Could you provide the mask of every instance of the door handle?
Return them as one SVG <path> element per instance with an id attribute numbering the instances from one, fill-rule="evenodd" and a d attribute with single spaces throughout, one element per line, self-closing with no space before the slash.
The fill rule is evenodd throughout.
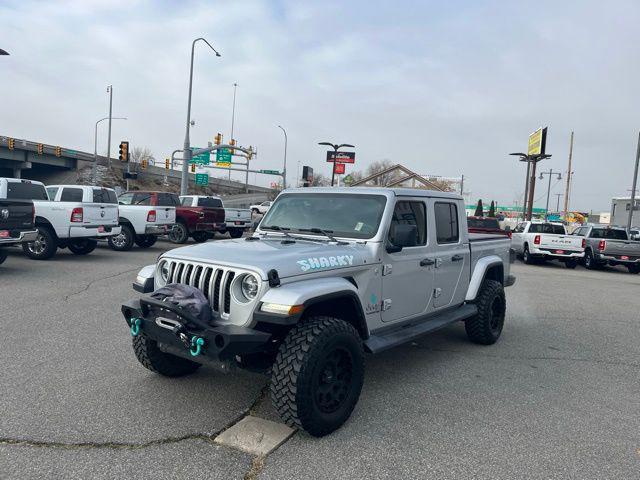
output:
<path id="1" fill-rule="evenodd" d="M 420 261 L 420 266 L 430 266 L 435 264 L 436 263 L 434 259 L 428 258 L 426 258 Z"/>
<path id="2" fill-rule="evenodd" d="M 455 262 L 463 260 L 464 257 L 462 255 L 456 254 L 450 259 Z"/>

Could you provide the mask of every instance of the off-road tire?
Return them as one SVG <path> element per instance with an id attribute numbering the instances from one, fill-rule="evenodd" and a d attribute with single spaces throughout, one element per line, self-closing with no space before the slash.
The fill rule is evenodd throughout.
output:
<path id="1" fill-rule="evenodd" d="M 570 269 L 574 269 L 576 268 L 578 264 L 578 260 L 574 258 L 570 259 L 565 260 L 565 264 L 566 268 Z"/>
<path id="2" fill-rule="evenodd" d="M 197 243 L 203 243 L 207 241 L 208 240 L 208 236 L 207 232 L 203 231 L 197 231 L 199 232 L 194 232 L 192 235 L 193 240 Z"/>
<path id="3" fill-rule="evenodd" d="M 283 421 L 292 427 L 303 429 L 313 436 L 320 437 L 328 434 L 339 428 L 350 416 L 358 400 L 364 380 L 364 357 L 362 344 L 359 334 L 353 326 L 342 320 L 327 316 L 311 316 L 297 325 L 290 331 L 281 344 L 272 368 L 270 391 L 273 404 Z"/>
<path id="4" fill-rule="evenodd" d="M 229 232 L 230 237 L 236 239 L 234 238 L 238 238 L 242 237 L 243 233 L 244 232 L 240 229 L 230 229 Z"/>
<path id="5" fill-rule="evenodd" d="M 632 264 L 634 265 L 629 265 L 627 266 L 628 272 L 632 274 L 636 274 L 640 273 L 640 265 L 638 264 Z M 0 263 L 2 263 L 1 260 Z"/>
<path id="6" fill-rule="evenodd" d="M 73 254 L 78 255 L 86 255 L 94 251 L 97 246 L 97 241 L 92 239 L 85 239 L 73 241 L 68 244 L 68 248 Z"/>
<path id="7" fill-rule="evenodd" d="M 149 248 L 155 244 L 158 238 L 154 235 L 136 235 L 135 240 L 134 240 L 136 245 L 140 248 Z"/>
<path id="8" fill-rule="evenodd" d="M 52 258 L 56 253 L 58 246 L 57 244 L 58 240 L 50 227 L 46 226 L 37 226 L 38 236 L 34 242 L 24 243 L 22 245 L 23 251 L 29 258 L 37 260 L 46 260 Z"/>
<path id="9" fill-rule="evenodd" d="M 535 261 L 534 257 L 530 254 L 528 245 L 525 245 L 523 253 L 523 262 L 526 264 L 531 265 L 535 263 Z"/>
<path id="10" fill-rule="evenodd" d="M 596 261 L 592 254 L 591 250 L 587 250 L 584 257 L 584 262 L 585 268 L 589 269 L 590 270 L 594 270 L 598 268 L 597 262 Z"/>
<path id="11" fill-rule="evenodd" d="M 144 335 L 139 335 L 132 338 L 132 344 L 135 355 L 137 359 L 144 367 L 153 372 L 168 377 L 178 377 L 190 374 L 200 368 L 201 364 L 173 355 L 163 352 L 159 348 L 156 341 L 148 338 Z"/>
<path id="12" fill-rule="evenodd" d="M 494 344 L 499 338 L 503 329 L 506 309 L 506 299 L 503 286 L 500 282 L 493 280 L 484 280 L 477 297 L 475 303 L 478 309 L 478 313 L 465 321 L 465 329 L 469 340 L 475 343 L 486 345 Z"/>
<path id="13" fill-rule="evenodd" d="M 0 264 L 4 263 L 6 260 L 8 256 L 9 255 L 5 252 L 0 250 Z"/>
<path id="14" fill-rule="evenodd" d="M 108 239 L 108 243 L 111 248 L 116 251 L 128 251 L 132 249 L 136 235 L 132 227 L 126 223 L 121 226 L 121 233 L 116 236 L 110 236 Z M 114 237 L 118 237 L 118 239 L 114 241 Z"/>
<path id="15" fill-rule="evenodd" d="M 189 237 L 189 232 L 187 227 L 185 223 L 181 221 L 177 221 L 170 233 L 168 235 L 170 241 L 176 244 L 185 244 Z"/>

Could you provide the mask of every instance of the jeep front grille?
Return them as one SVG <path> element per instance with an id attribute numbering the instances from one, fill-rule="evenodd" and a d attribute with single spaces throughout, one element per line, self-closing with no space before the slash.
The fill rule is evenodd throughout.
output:
<path id="1" fill-rule="evenodd" d="M 193 286 L 202 291 L 214 311 L 226 316 L 230 313 L 231 295 L 231 284 L 236 275 L 235 271 L 230 269 L 218 266 L 207 266 L 183 261 L 167 260 L 169 271 L 167 283 L 179 283 Z"/>

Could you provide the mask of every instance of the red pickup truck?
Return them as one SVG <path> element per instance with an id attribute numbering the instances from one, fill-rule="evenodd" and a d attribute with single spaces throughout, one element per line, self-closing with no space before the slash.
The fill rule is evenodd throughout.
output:
<path id="1" fill-rule="evenodd" d="M 162 207 L 176 207 L 176 224 L 169 234 L 169 238 L 172 242 L 180 244 L 185 243 L 190 236 L 197 242 L 203 242 L 210 238 L 217 231 L 223 231 L 225 228 L 225 213 L 223 208 L 204 206 L 182 206 L 178 194 L 162 192 L 143 192 L 137 191 L 138 194 L 142 193 L 148 195 L 148 205 Z"/>
<path id="2" fill-rule="evenodd" d="M 511 239 L 511 231 L 500 228 L 499 221 L 495 218 L 491 217 L 487 217 L 467 216 L 468 232 L 471 233 L 496 234 L 508 236 Z"/>

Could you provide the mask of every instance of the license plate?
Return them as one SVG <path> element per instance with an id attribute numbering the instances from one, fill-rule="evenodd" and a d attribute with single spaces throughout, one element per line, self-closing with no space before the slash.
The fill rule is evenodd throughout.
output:
<path id="1" fill-rule="evenodd" d="M 629 256 L 624 255 L 619 258 L 622 260 L 629 260 Z"/>
<path id="2" fill-rule="evenodd" d="M 563 254 L 566 252 L 563 250 L 556 250 L 555 253 L 558 254 Z"/>
<path id="3" fill-rule="evenodd" d="M 99 226 L 98 229 L 98 233 L 104 233 L 105 229 L 105 227 L 103 226 Z"/>
<path id="4" fill-rule="evenodd" d="M 235 221 L 234 224 L 237 225 L 242 225 L 243 222 L 239 221 Z"/>

